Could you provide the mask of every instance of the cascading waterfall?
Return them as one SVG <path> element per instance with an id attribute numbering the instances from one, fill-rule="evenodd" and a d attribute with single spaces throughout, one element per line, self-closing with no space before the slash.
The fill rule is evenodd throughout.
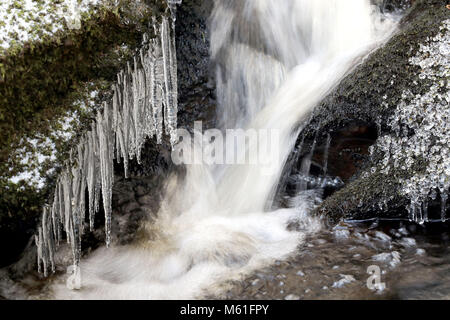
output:
<path id="1" fill-rule="evenodd" d="M 367 1 L 354 0 L 350 1 L 307 1 L 285 1 L 282 6 L 278 1 L 265 0 L 255 3 L 248 1 L 236 1 L 235 12 L 227 5 L 219 3 L 215 9 L 214 15 L 232 17 L 227 23 L 218 23 L 217 33 L 212 35 L 212 56 L 220 61 L 235 61 L 239 66 L 224 62 L 220 64 L 217 73 L 219 92 L 219 102 L 226 111 L 222 112 L 226 127 L 235 126 L 268 131 L 277 130 L 279 134 L 279 153 L 275 160 L 279 165 L 274 167 L 270 178 L 263 172 L 267 169 L 262 166 L 231 166 L 227 171 L 228 178 L 218 183 L 224 207 L 232 203 L 234 213 L 261 211 L 269 207 L 284 164 L 294 144 L 304 118 L 309 112 L 359 60 L 364 53 L 371 49 L 391 32 L 393 22 L 387 19 L 383 20 L 376 8 Z M 233 110 L 233 114 L 238 114 L 241 108 L 251 111 L 254 115 L 243 118 L 230 116 L 229 110 Z M 261 96 L 269 97 L 261 105 L 256 99 Z M 241 92 L 238 99 L 247 103 L 239 104 L 236 100 L 236 94 Z M 249 149 L 258 147 L 250 144 Z M 260 85 L 270 81 L 270 85 Z M 243 45 L 243 38 L 248 42 Z"/>
<path id="2" fill-rule="evenodd" d="M 99 249 L 81 263 L 83 274 L 83 283 L 89 290 L 68 291 L 62 282 L 52 285 L 52 295 L 58 298 L 93 299 L 103 298 L 162 299 L 193 298 L 199 296 L 205 287 L 213 291 L 222 280 L 231 279 L 277 259 L 281 259 L 292 253 L 308 232 L 312 232 L 320 228 L 320 223 L 306 214 L 312 203 L 305 201 L 298 203 L 295 208 L 268 211 L 281 172 L 307 114 L 361 58 L 388 36 L 395 26 L 394 22 L 386 18 L 367 0 L 239 0 L 227 1 L 215 0 L 211 26 L 211 56 L 216 66 L 218 113 L 222 132 L 230 128 L 253 129 L 259 132 L 277 131 L 279 140 L 276 154 L 266 154 L 273 160 L 270 164 L 218 165 L 196 164 L 186 165 L 187 173 L 184 178 L 174 175 L 168 179 L 165 198 L 162 202 L 157 221 L 145 226 L 152 237 L 136 245 Z M 101 170 L 103 192 L 109 200 L 113 143 L 111 131 L 116 131 L 116 148 L 120 155 L 134 155 L 145 130 L 139 131 L 133 112 L 145 112 L 146 102 L 129 97 L 140 97 L 141 80 L 148 74 L 164 74 L 164 80 L 157 83 L 163 87 L 157 96 L 150 94 L 152 103 L 164 99 L 169 104 L 175 100 L 175 72 L 170 71 L 175 61 L 174 48 L 167 36 L 169 25 L 163 21 L 161 31 L 163 40 L 157 49 L 162 51 L 162 62 L 149 55 L 151 68 L 132 72 L 131 68 L 119 77 L 116 101 L 121 101 L 112 119 L 105 113 L 99 117 L 101 129 L 91 135 L 103 135 L 100 139 L 91 136 L 88 145 L 101 142 L 95 149 L 105 160 Z M 71 213 L 71 205 L 61 217 L 71 231 L 82 212 Z M 299 231 L 286 231 L 286 224 L 295 218 L 299 223 Z M 95 194 L 99 184 L 95 178 L 87 181 L 88 188 Z M 150 114 L 158 131 L 161 115 L 157 112 Z M 176 114 L 175 106 L 165 113 L 169 122 Z M 39 243 L 44 243 L 48 224 L 44 223 L 45 229 L 39 237 Z M 250 142 L 246 148 L 248 154 L 259 146 Z M 73 198 L 70 186 L 67 190 L 68 198 Z M 62 179 L 62 186 L 71 184 Z M 268 135 L 263 136 L 264 143 L 269 139 Z M 92 172 L 87 168 L 87 177 Z M 91 153 L 83 157 L 90 159 Z"/>

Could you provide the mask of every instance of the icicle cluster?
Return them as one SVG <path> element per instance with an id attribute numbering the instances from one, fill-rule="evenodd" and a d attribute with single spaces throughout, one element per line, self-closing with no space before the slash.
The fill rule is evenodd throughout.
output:
<path id="1" fill-rule="evenodd" d="M 156 136 L 157 142 L 161 144 L 164 128 L 166 134 L 170 136 L 172 146 L 176 143 L 177 111 L 177 67 L 175 41 L 175 15 L 172 9 L 172 23 L 164 16 L 160 24 L 154 23 L 154 31 L 158 37 L 151 39 L 144 34 L 144 43 L 138 54 L 128 66 L 117 75 L 117 81 L 113 86 L 113 101 L 104 102 L 102 110 L 97 113 L 96 120 L 92 124 L 92 130 L 84 135 L 76 149 L 71 151 L 71 159 L 57 181 L 52 205 L 44 207 L 41 225 L 35 238 L 38 251 L 38 268 L 46 277 L 48 270 L 55 271 L 54 254 L 62 239 L 62 229 L 66 234 L 66 238 L 72 249 L 74 264 L 73 272 L 75 279 L 70 280 L 74 288 L 79 287 L 79 263 L 81 255 L 81 237 L 84 232 L 84 224 L 86 216 L 85 208 L 88 208 L 90 232 L 94 227 L 95 214 L 99 211 L 101 194 L 105 217 L 106 245 L 110 246 L 111 236 L 112 189 L 114 177 L 113 160 L 123 160 L 126 178 L 128 174 L 128 160 L 136 157 L 139 164 L 141 159 L 141 149 L 146 139 Z"/>
<path id="2" fill-rule="evenodd" d="M 409 89 L 403 92 L 402 99 L 389 123 L 395 134 L 380 137 L 375 147 L 371 147 L 371 152 L 380 152 L 385 155 L 380 164 L 382 173 L 388 174 L 392 167 L 408 170 L 420 159 L 428 164 L 423 172 L 419 173 L 415 172 L 413 176 L 402 181 L 402 188 L 401 192 L 411 200 L 408 210 L 410 220 L 422 223 L 428 220 L 428 203 L 429 199 L 435 200 L 439 192 L 441 200 L 441 220 L 445 221 L 446 204 L 450 185 L 450 87 L 449 79 L 450 73 L 450 20 L 445 20 L 440 28 L 440 32 L 434 37 L 426 40 L 426 44 L 421 45 L 417 55 L 409 60 L 410 64 L 420 67 L 419 81 L 413 84 L 416 86 L 429 88 L 425 94 L 414 95 Z M 373 173 L 378 168 L 372 168 Z"/>

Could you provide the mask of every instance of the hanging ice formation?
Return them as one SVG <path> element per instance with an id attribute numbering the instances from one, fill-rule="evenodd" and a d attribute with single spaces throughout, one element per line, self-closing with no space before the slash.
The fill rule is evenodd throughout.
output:
<path id="1" fill-rule="evenodd" d="M 49 270 L 55 272 L 54 254 L 62 239 L 62 230 L 64 230 L 73 255 L 73 274 L 68 281 L 68 286 L 75 289 L 80 288 L 79 265 L 81 254 L 81 237 L 84 231 L 86 201 L 88 209 L 89 229 L 93 231 L 95 214 L 99 211 L 101 194 L 105 217 L 106 246 L 110 246 L 111 236 L 112 189 L 114 177 L 113 160 L 123 160 L 126 178 L 128 175 L 128 160 L 136 157 L 139 164 L 141 159 L 141 149 L 146 139 L 156 136 L 157 142 L 161 144 L 164 129 L 170 140 L 172 146 L 176 143 L 177 113 L 177 69 L 175 39 L 175 5 L 180 4 L 181 0 L 167 1 L 171 12 L 171 22 L 164 16 L 161 23 L 156 23 L 156 19 L 152 20 L 156 37 L 151 39 L 148 35 L 144 34 L 142 47 L 131 63 L 117 75 L 117 81 L 112 85 L 113 96 L 111 101 L 103 103 L 102 111 L 98 112 L 89 132 L 85 133 L 76 149 L 71 151 L 70 159 L 57 181 L 52 203 L 43 208 L 42 222 L 35 237 L 38 255 L 38 271 L 47 276 Z M 85 195 L 87 189 L 87 202 Z"/>
<path id="2" fill-rule="evenodd" d="M 410 203 L 407 208 L 410 220 L 421 224 L 430 220 L 428 214 L 428 202 L 436 200 L 440 194 L 441 206 L 440 221 L 446 221 L 447 201 L 450 188 L 450 121 L 450 84 L 448 80 L 450 75 L 450 19 L 443 21 L 439 31 L 434 37 L 428 38 L 419 48 L 417 54 L 409 59 L 411 65 L 419 68 L 418 80 L 413 82 L 410 88 L 403 92 L 401 99 L 388 123 L 394 132 L 379 138 L 376 145 L 370 148 L 371 155 L 377 152 L 384 155 L 378 167 L 371 168 L 373 174 L 378 170 L 384 174 L 392 174 L 392 169 L 411 170 L 417 163 L 417 159 L 423 159 L 425 170 L 415 172 L 408 178 L 402 180 L 401 194 L 410 199 Z M 385 102 L 383 107 L 390 108 Z M 381 208 L 387 207 L 380 203 Z"/>

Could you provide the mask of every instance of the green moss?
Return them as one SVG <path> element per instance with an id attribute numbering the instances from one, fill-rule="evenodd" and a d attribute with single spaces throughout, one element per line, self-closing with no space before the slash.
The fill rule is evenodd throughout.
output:
<path id="1" fill-rule="evenodd" d="M 352 219 L 366 219 L 374 216 L 374 212 L 378 215 L 382 212 L 384 217 L 400 217 L 406 213 L 404 208 L 408 201 L 405 197 L 400 194 L 401 183 L 401 179 L 407 179 L 425 168 L 419 161 L 415 166 L 408 170 L 392 169 L 388 176 L 378 171 L 366 177 L 361 176 L 349 183 L 342 189 L 338 191 L 324 201 L 313 213 L 325 218 L 330 225 L 336 224 L 341 218 Z M 384 208 L 379 208 L 381 202 Z M 384 212 L 387 207 L 388 211 Z"/>

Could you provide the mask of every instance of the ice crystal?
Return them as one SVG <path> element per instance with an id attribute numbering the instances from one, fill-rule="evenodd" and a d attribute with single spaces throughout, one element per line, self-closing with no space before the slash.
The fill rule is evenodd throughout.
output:
<path id="1" fill-rule="evenodd" d="M 413 85 L 429 89 L 423 94 L 414 94 L 412 89 L 403 91 L 402 98 L 389 122 L 393 134 L 383 136 L 379 138 L 375 147 L 370 149 L 371 153 L 378 152 L 384 155 L 378 168 L 372 168 L 372 173 L 379 169 L 381 173 L 388 174 L 394 167 L 403 170 L 416 170 L 412 167 L 419 161 L 426 163 L 426 169 L 420 172 L 415 172 L 411 177 L 401 180 L 402 185 L 401 193 L 410 199 L 408 210 L 410 220 L 420 223 L 428 221 L 428 199 L 435 200 L 438 193 L 440 194 L 441 204 L 441 220 L 445 222 L 445 214 L 450 181 L 450 85 L 448 80 L 450 73 L 450 20 L 445 20 L 440 27 L 438 34 L 433 37 L 426 39 L 425 43 L 420 45 L 418 52 L 414 57 L 410 58 L 409 63 L 420 68 L 418 81 Z"/>

